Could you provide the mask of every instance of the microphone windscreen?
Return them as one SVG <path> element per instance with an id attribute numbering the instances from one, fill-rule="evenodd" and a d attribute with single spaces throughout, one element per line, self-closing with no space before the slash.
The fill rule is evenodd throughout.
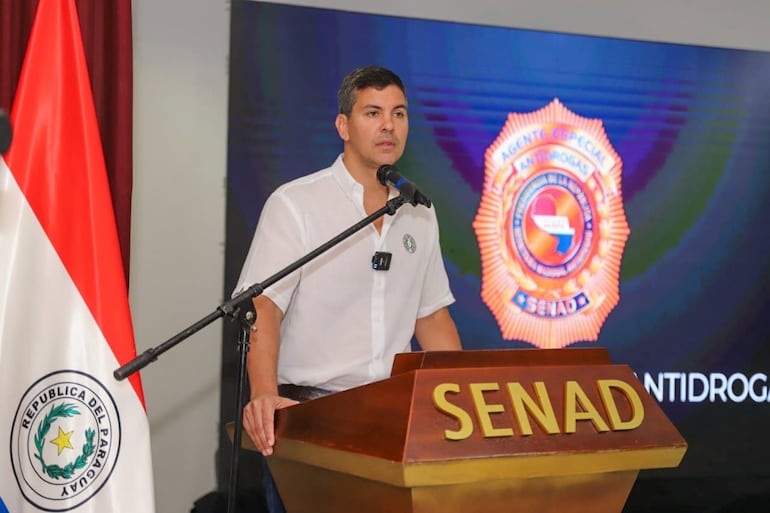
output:
<path id="1" fill-rule="evenodd" d="M 389 175 L 395 171 L 395 167 L 391 165 L 386 164 L 379 167 L 377 171 L 377 178 L 380 184 L 384 185 L 388 185 Z"/>

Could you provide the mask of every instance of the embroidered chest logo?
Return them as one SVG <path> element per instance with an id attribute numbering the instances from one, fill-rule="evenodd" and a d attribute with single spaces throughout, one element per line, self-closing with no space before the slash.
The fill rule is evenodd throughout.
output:
<path id="1" fill-rule="evenodd" d="M 409 234 L 405 234 L 402 238 L 403 245 L 408 253 L 415 253 L 417 249 L 417 245 L 415 239 Z"/>

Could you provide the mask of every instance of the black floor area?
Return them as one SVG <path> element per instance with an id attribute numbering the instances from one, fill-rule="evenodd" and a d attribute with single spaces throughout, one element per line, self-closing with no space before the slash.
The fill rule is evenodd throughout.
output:
<path id="1" fill-rule="evenodd" d="M 770 513 L 770 478 L 745 479 L 741 480 L 711 479 L 651 479 L 639 478 L 632 489 L 622 513 Z M 191 509 L 191 513 L 227 513 L 227 494 L 213 492 L 198 499 Z M 255 492 L 238 498 L 237 513 L 265 513 L 262 498 Z M 365 512 L 339 512 L 343 513 L 367 513 Z"/>
<path id="2" fill-rule="evenodd" d="M 638 478 L 623 509 L 623 513 L 770 513 L 770 478 L 733 480 L 713 478 L 709 479 L 652 479 Z"/>

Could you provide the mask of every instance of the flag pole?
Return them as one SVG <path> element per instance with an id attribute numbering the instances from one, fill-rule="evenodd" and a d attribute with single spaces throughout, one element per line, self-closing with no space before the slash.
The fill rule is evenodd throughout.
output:
<path id="1" fill-rule="evenodd" d="M 5 153 L 10 147 L 12 139 L 12 126 L 9 119 L 8 114 L 2 109 L 0 109 L 0 154 Z"/>

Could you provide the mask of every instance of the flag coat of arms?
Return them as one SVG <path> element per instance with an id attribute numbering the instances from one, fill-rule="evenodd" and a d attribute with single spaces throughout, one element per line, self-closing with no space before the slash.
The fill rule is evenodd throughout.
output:
<path id="1" fill-rule="evenodd" d="M 9 152 L 0 160 L 0 452 L 0 513 L 58 512 L 69 511 L 77 513 L 154 512 L 154 505 L 148 425 L 139 375 L 118 383 L 111 372 L 136 355 L 128 299 L 104 160 L 74 0 L 40 0 L 11 114 L 14 136 Z"/>

